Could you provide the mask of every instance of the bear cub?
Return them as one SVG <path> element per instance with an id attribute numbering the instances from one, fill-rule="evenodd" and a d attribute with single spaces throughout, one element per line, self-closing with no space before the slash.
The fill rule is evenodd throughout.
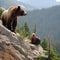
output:
<path id="1" fill-rule="evenodd" d="M 1 17 L 2 23 L 4 26 L 13 32 L 15 32 L 15 31 L 17 24 L 17 17 L 20 16 L 24 16 L 28 14 L 26 12 L 23 8 L 23 6 L 12 6 L 7 10 L 6 10 L 3 12 Z"/>

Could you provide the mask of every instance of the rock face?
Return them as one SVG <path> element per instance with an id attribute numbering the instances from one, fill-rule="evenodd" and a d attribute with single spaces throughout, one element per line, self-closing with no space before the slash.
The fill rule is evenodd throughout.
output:
<path id="1" fill-rule="evenodd" d="M 0 23 L 0 60 L 35 60 L 34 57 L 40 54 L 41 55 L 43 56 L 44 55 L 44 51 L 42 47 L 40 46 L 36 46 L 32 44 L 29 42 L 30 40 L 26 38 L 25 39 L 21 38 L 19 34 L 16 33 L 16 34 L 12 32 L 6 28 Z"/>

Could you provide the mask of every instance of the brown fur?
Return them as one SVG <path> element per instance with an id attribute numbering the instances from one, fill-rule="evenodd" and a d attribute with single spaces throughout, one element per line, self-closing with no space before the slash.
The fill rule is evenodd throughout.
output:
<path id="1" fill-rule="evenodd" d="M 11 6 L 9 9 L 3 12 L 1 17 L 3 25 L 13 32 L 15 32 L 15 31 L 17 24 L 17 16 L 22 16 L 26 15 L 26 13 L 22 8 L 21 6 Z"/>

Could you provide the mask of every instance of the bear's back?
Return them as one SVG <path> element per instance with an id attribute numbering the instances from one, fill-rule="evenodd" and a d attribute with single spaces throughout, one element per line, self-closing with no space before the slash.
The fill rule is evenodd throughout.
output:
<path id="1" fill-rule="evenodd" d="M 8 10 L 8 12 L 11 12 L 9 13 L 14 12 L 15 9 L 17 9 L 17 6 L 10 6 Z"/>
<path id="2" fill-rule="evenodd" d="M 7 19 L 8 14 L 8 10 L 6 10 L 2 13 L 1 18 L 2 20 L 2 18 Z"/>

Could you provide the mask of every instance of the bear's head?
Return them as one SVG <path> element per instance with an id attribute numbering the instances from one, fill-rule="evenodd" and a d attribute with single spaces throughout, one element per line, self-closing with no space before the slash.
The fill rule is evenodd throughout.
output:
<path id="1" fill-rule="evenodd" d="M 24 6 L 20 5 L 22 6 L 17 6 L 16 14 L 19 16 L 23 16 L 27 15 L 27 13 L 24 9 Z"/>
<path id="2" fill-rule="evenodd" d="M 24 9 L 24 6 L 20 5 L 21 6 L 11 6 L 9 9 L 9 13 L 10 13 L 15 16 L 23 16 L 27 15 L 27 13 Z"/>
<path id="3" fill-rule="evenodd" d="M 16 13 L 18 14 L 16 15 L 20 16 L 24 16 L 28 14 L 27 13 L 24 9 L 24 6 L 21 5 L 17 7 L 17 11 L 20 11 Z"/>

